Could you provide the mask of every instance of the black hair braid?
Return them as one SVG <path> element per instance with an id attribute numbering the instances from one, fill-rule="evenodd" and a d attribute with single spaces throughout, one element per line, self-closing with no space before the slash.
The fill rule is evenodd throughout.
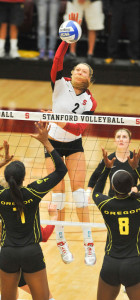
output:
<path id="1" fill-rule="evenodd" d="M 19 213 L 20 217 L 21 215 L 24 210 L 23 196 L 20 189 L 17 184 L 13 176 L 11 176 L 8 181 L 8 182 L 10 189 L 11 196 L 13 201 L 14 201 L 16 208 Z"/>
<path id="2" fill-rule="evenodd" d="M 11 197 L 15 204 L 17 210 L 20 216 L 24 210 L 24 202 L 23 196 L 21 192 L 20 186 L 22 185 L 25 175 L 25 167 L 23 163 L 19 161 L 14 161 L 7 165 L 4 172 L 5 178 L 9 185 L 10 189 Z"/>

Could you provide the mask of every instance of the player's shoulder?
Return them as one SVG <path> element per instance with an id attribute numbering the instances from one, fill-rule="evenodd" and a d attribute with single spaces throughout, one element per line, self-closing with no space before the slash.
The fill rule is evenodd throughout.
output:
<path id="1" fill-rule="evenodd" d="M 86 89 L 85 93 L 89 96 L 92 101 L 96 101 L 89 89 Z"/>
<path id="2" fill-rule="evenodd" d="M 98 198 L 105 200 L 109 200 L 110 198 L 111 197 L 100 192 L 96 192 L 98 193 L 95 193 L 95 197 Z"/>
<path id="3" fill-rule="evenodd" d="M 95 204 L 99 207 L 97 208 L 101 209 L 101 205 L 103 202 L 104 205 L 107 204 L 108 200 L 110 200 L 110 197 L 107 195 L 105 195 L 99 192 L 95 193 L 93 193 L 93 197 Z"/>
<path id="4" fill-rule="evenodd" d="M 73 90 L 72 83 L 71 82 L 71 78 L 67 77 L 63 77 L 62 76 L 61 81 L 63 85 L 68 87 L 68 90 L 69 88 L 72 92 Z"/>
<path id="5" fill-rule="evenodd" d="M 57 77 L 57 80 L 55 82 L 55 89 L 57 87 L 62 93 L 63 88 L 67 88 L 71 90 L 72 89 L 71 78 L 65 77 L 61 76 L 63 77 Z"/>
<path id="6" fill-rule="evenodd" d="M 95 110 L 95 107 L 96 109 L 97 103 L 95 99 L 89 89 L 88 88 L 85 92 L 90 100 L 91 100 Z"/>
<path id="7" fill-rule="evenodd" d="M 67 82 L 71 82 L 71 78 L 67 77 L 63 77 L 63 79 Z"/>

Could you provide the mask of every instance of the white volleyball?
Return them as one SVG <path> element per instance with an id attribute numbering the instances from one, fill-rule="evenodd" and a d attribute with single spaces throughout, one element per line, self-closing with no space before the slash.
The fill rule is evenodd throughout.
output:
<path id="1" fill-rule="evenodd" d="M 81 27 L 77 22 L 70 20 L 68 21 L 66 21 L 62 23 L 59 29 L 59 35 L 62 40 L 68 43 L 72 43 L 76 42 L 80 39 L 82 32 Z"/>

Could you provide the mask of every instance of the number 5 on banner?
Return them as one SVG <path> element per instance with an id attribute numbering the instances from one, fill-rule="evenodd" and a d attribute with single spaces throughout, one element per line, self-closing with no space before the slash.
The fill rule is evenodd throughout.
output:
<path id="1" fill-rule="evenodd" d="M 118 218 L 119 227 L 120 235 L 128 235 L 129 233 L 129 218 L 127 217 L 123 218 Z"/>

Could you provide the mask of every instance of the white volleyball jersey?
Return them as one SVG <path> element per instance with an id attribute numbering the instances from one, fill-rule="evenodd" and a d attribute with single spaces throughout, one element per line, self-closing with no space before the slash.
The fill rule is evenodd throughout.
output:
<path id="1" fill-rule="evenodd" d="M 51 72 L 51 78 L 53 89 L 52 106 L 52 110 L 54 113 L 69 114 L 92 114 L 94 111 L 97 105 L 95 100 L 92 96 L 88 89 L 77 96 L 71 83 L 71 79 L 62 77 L 63 64 L 64 56 L 68 48 L 68 44 L 66 42 L 62 42 L 59 46 L 57 50 L 54 58 L 52 67 Z M 87 124 L 77 124 L 67 123 L 63 130 L 57 125 L 55 123 L 51 123 L 51 128 L 48 134 L 54 139 L 61 142 L 68 142 L 73 141 L 80 138 L 82 133 L 87 126 Z"/>
<path id="2" fill-rule="evenodd" d="M 91 95 L 86 92 L 83 93 L 79 95 L 76 95 L 76 94 L 70 80 L 67 79 L 63 77 L 61 79 L 57 80 L 56 79 L 53 95 L 52 102 L 53 100 L 52 111 L 55 113 L 74 114 L 72 113 L 79 114 L 83 114 L 84 112 L 92 110 L 93 104 L 91 97 Z M 81 137 L 81 134 L 77 136 L 77 135 L 70 133 L 53 123 L 52 125 L 51 123 L 51 128 L 49 134 L 51 137 L 59 141 L 62 141 L 67 142 L 72 141 Z"/>

